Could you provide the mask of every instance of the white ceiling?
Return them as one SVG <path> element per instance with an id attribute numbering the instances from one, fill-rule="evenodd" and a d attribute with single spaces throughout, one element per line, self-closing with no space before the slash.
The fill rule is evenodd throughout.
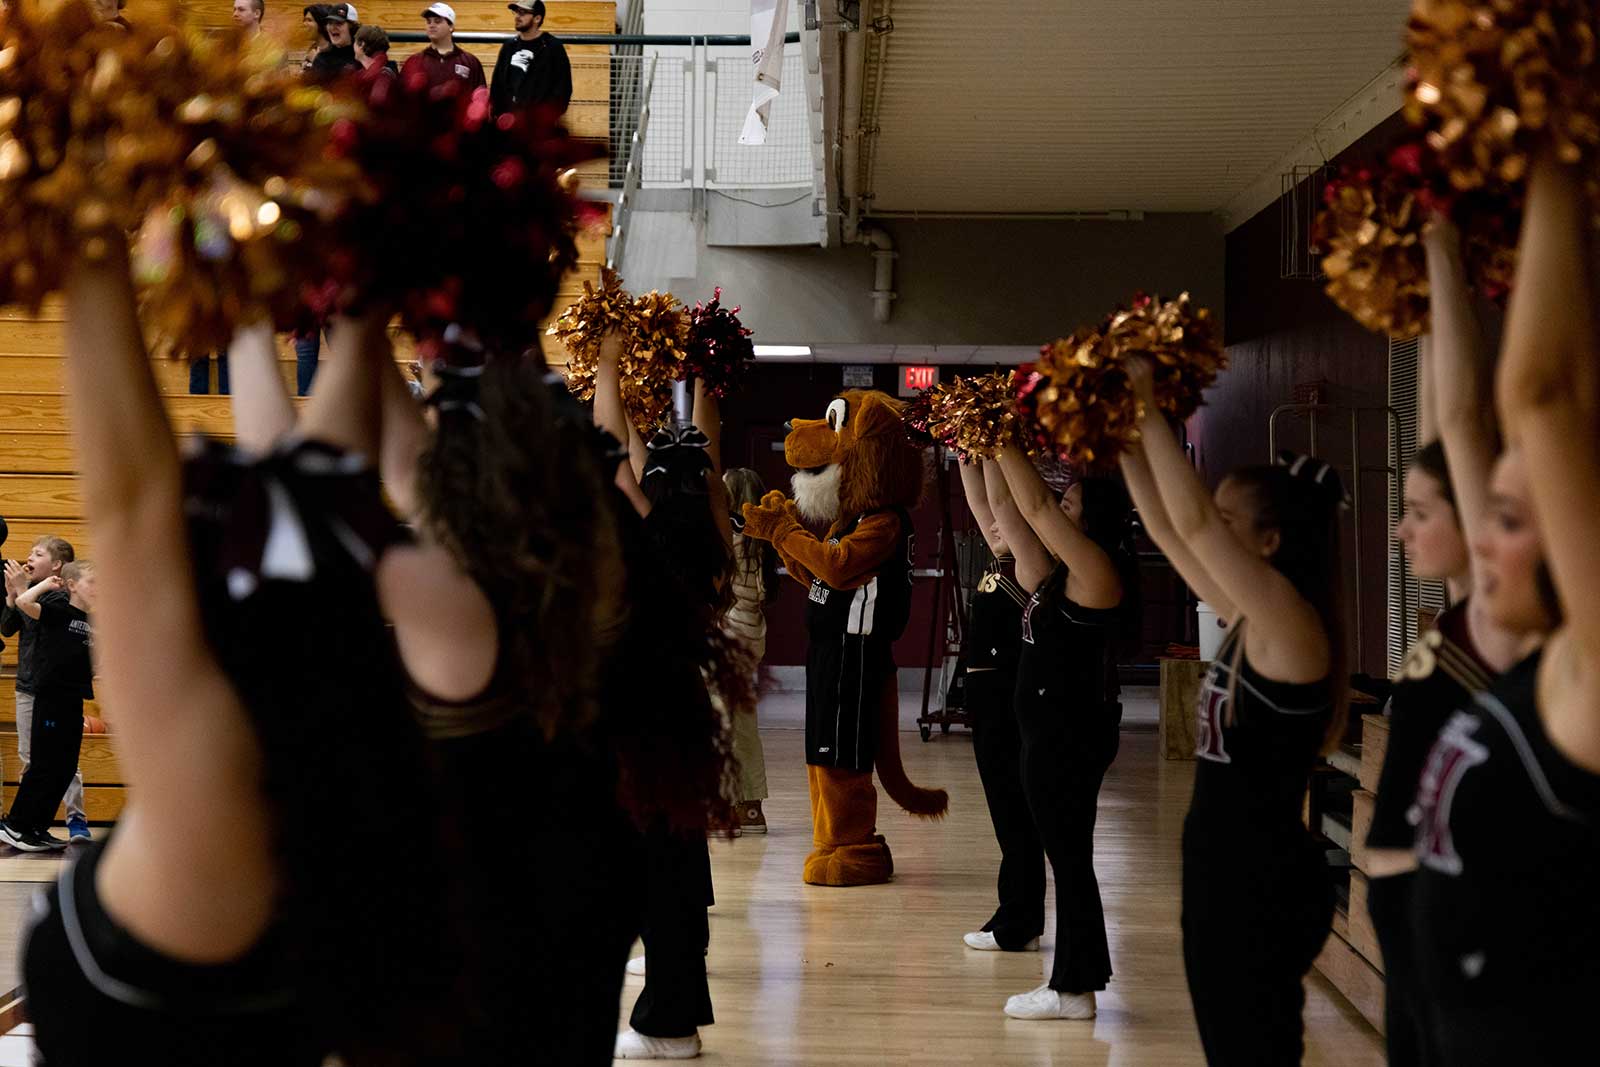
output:
<path id="1" fill-rule="evenodd" d="M 876 143 L 865 182 L 874 212 L 1218 211 L 1268 171 L 1398 57 L 1410 0 L 966 0 L 891 0 L 893 27 L 881 68 L 867 72 L 870 107 L 874 74 L 880 75 Z"/>

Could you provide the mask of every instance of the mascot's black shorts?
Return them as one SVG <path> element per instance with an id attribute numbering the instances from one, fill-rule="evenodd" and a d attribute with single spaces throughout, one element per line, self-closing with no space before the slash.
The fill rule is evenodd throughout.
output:
<path id="1" fill-rule="evenodd" d="M 872 771 L 878 742 L 879 717 L 885 688 L 896 684 L 896 670 L 892 655 L 892 642 L 880 636 L 841 634 L 829 640 L 814 635 L 809 645 L 807 664 L 806 759 L 808 764 L 866 772 Z"/>

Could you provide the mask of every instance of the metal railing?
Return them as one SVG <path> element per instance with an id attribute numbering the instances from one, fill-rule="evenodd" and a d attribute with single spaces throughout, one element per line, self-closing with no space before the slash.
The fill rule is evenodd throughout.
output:
<path id="1" fill-rule="evenodd" d="M 644 157 L 644 147 L 649 129 L 652 112 L 651 104 L 656 70 L 656 59 L 652 56 L 638 97 L 640 101 L 636 115 L 630 117 L 631 132 L 622 161 L 623 165 L 622 186 L 613 220 L 613 229 L 607 252 L 607 267 L 615 270 L 622 261 L 631 224 L 635 201 L 640 186 Z M 614 169 L 619 157 L 614 153 L 612 160 Z"/>

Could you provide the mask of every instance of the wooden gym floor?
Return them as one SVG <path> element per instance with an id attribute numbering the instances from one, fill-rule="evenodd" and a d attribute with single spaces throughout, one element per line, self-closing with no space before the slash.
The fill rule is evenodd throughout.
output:
<path id="1" fill-rule="evenodd" d="M 887 886 L 835 889 L 802 886 L 798 876 L 810 839 L 801 732 L 789 728 L 762 731 L 772 795 L 766 806 L 771 833 L 712 844 L 718 905 L 711 912 L 710 980 L 718 1024 L 703 1030 L 706 1063 L 749 1065 L 989 1064 L 1160 1067 L 1203 1064 L 1185 987 L 1179 939 L 1179 830 L 1188 803 L 1193 764 L 1161 761 L 1153 732 L 1128 732 L 1101 795 L 1096 858 L 1116 973 L 1093 1022 L 1027 1022 L 1007 1019 L 1000 1011 L 1007 996 L 1041 984 L 1051 943 L 1039 954 L 978 953 L 964 947 L 960 935 L 981 925 L 993 909 L 997 854 L 967 736 L 961 729 L 925 745 L 912 732 L 901 735 L 905 761 L 914 782 L 950 789 L 952 815 L 942 823 L 918 823 L 881 798 L 879 825 L 895 852 L 896 880 Z M 1306 1064 L 1357 1067 L 1384 1063 L 1380 1037 L 1315 973 L 1307 979 Z M 0 860 L 0 989 L 16 984 L 18 934 L 34 884 L 53 875 L 61 860 L 4 852 Z M 628 978 L 618 1025 L 623 1025 L 643 980 Z M 0 1065 L 27 1061 L 11 1058 L 17 1037 L 0 1045 Z"/>

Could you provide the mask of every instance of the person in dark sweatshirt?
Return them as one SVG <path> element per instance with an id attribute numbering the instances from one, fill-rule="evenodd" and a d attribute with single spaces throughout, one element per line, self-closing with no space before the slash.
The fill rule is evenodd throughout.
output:
<path id="1" fill-rule="evenodd" d="M 564 46 L 557 37 L 541 30 L 547 13 L 543 0 L 514 0 L 507 8 L 514 13 L 514 26 L 517 36 L 502 44 L 494 70 L 491 88 L 491 107 L 496 115 L 524 106 L 537 105 L 552 107 L 564 114 L 568 108 L 573 92 L 570 62 Z"/>
<path id="2" fill-rule="evenodd" d="M 0 611 L 0 637 L 18 636 L 18 659 L 15 683 L 15 710 L 21 772 L 26 773 L 32 757 L 32 727 L 36 697 L 38 691 L 35 664 L 39 624 L 18 605 L 18 599 L 31 588 L 62 575 L 64 568 L 76 560 L 73 546 L 61 537 L 45 536 L 34 542 L 25 561 L 4 561 L 4 607 Z M 85 813 L 82 774 L 75 771 L 65 795 L 70 841 L 87 842 L 91 837 Z M 66 603 L 69 598 L 67 592 L 55 590 L 43 593 L 42 601 Z"/>
<path id="3" fill-rule="evenodd" d="M 349 73 L 361 71 L 362 66 L 355 55 L 352 37 L 359 27 L 356 8 L 352 3 L 330 5 L 321 22 L 321 26 L 330 44 L 318 54 L 310 66 L 309 77 L 321 81 L 333 81 Z"/>
<path id="4" fill-rule="evenodd" d="M 61 574 L 36 583 L 15 599 L 15 607 L 37 623 L 33 661 L 36 694 L 31 725 L 31 758 L 7 816 L 0 820 L 0 842 L 20 851 L 35 852 L 64 849 L 69 842 L 50 836 L 47 828 L 75 778 L 84 730 L 84 700 L 93 696 L 90 648 L 92 633 L 89 616 L 94 600 L 94 571 L 86 561 L 76 561 L 63 566 Z"/>

